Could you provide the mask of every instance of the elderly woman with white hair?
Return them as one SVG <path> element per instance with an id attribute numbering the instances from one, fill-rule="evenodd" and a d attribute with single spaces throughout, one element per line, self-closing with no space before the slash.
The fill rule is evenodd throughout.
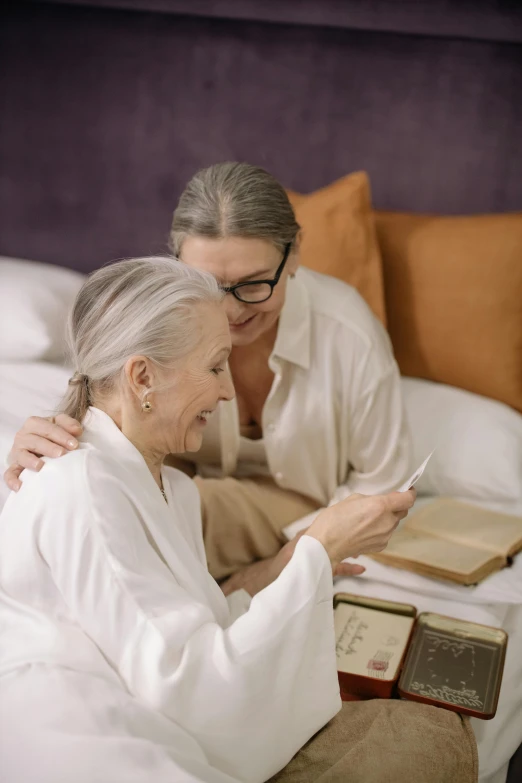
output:
<path id="1" fill-rule="evenodd" d="M 336 671 L 332 602 L 332 570 L 346 557 L 384 548 L 392 531 L 414 502 L 414 491 L 373 497 L 354 496 L 322 511 L 295 547 L 281 575 L 238 613 L 239 593 L 227 599 L 206 569 L 197 486 L 186 475 L 162 464 L 167 454 L 198 450 L 208 415 L 234 392 L 226 365 L 231 339 L 219 288 L 213 277 L 167 257 L 123 261 L 95 272 L 84 285 L 75 304 L 70 323 L 71 356 L 75 369 L 62 409 L 84 423 L 80 447 L 58 460 L 49 460 L 42 472 L 23 474 L 23 487 L 9 498 L 0 518 L 0 753 L 4 783 L 143 783 L 264 781 L 275 775 L 277 781 L 375 781 L 386 768 L 386 780 L 411 779 L 467 783 L 476 777 L 476 751 L 469 725 L 452 713 L 422 705 L 379 701 L 341 706 Z M 303 745 L 330 720 L 330 724 L 300 751 Z"/>

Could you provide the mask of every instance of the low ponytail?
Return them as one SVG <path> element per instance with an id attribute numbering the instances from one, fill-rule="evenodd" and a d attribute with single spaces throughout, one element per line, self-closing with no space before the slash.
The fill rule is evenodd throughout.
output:
<path id="1" fill-rule="evenodd" d="M 89 380 L 87 375 L 77 372 L 70 378 L 68 383 L 69 387 L 62 403 L 62 411 L 66 414 L 80 422 L 82 421 L 88 409 L 91 404 L 89 386 Z"/>

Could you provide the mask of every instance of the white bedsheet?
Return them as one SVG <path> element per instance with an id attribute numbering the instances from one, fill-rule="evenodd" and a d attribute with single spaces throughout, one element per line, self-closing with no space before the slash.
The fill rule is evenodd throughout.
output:
<path id="1" fill-rule="evenodd" d="M 499 572 L 475 587 L 461 587 L 426 578 L 390 567 L 362 557 L 358 560 L 368 568 L 366 574 L 360 578 L 336 580 L 335 592 L 343 591 L 400 601 L 415 605 L 419 611 L 430 611 L 504 628 L 510 634 L 504 674 L 497 716 L 491 721 L 472 720 L 479 747 L 480 767 L 480 783 L 505 783 L 509 760 L 522 741 L 522 556 L 518 556 L 512 567 Z M 70 372 L 65 368 L 44 362 L 0 364 L 0 466 L 4 463 L 15 433 L 29 415 L 52 415 L 66 388 Z M 9 491 L 0 480 L 0 510 Z M 506 507 L 500 509 L 522 514 L 522 509 Z"/>

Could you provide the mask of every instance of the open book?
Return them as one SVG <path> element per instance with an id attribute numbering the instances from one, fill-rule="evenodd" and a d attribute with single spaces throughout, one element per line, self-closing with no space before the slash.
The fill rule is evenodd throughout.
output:
<path id="1" fill-rule="evenodd" d="M 449 499 L 439 499 L 408 517 L 404 525 L 393 534 L 385 551 L 370 556 L 380 562 L 427 576 L 445 579 L 465 585 L 475 584 L 509 564 L 509 559 L 522 548 L 522 518 L 490 511 Z"/>

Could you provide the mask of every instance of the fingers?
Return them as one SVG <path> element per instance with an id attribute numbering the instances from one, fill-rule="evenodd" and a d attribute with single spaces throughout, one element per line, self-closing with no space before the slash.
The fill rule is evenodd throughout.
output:
<path id="1" fill-rule="evenodd" d="M 60 427 L 65 430 L 71 435 L 75 437 L 79 437 L 83 431 L 83 428 L 79 422 L 66 414 L 62 413 L 55 416 L 55 423 Z"/>
<path id="2" fill-rule="evenodd" d="M 414 504 L 416 499 L 416 492 L 414 488 L 403 492 L 394 492 L 390 493 L 384 497 L 390 511 L 397 513 L 408 512 Z"/>
<path id="3" fill-rule="evenodd" d="M 69 428 L 74 420 L 63 414 L 56 417 L 56 423 L 44 418 L 36 417 L 32 417 L 25 422 L 22 428 L 15 438 L 14 448 L 27 448 L 31 450 L 26 437 L 37 437 L 46 440 L 67 450 L 71 450 L 77 448 L 78 444 L 77 438 L 73 436 L 67 430 L 62 428 L 62 417 Z M 38 452 L 46 456 L 57 456 L 57 454 L 50 454 L 44 451 Z M 78 437 L 81 433 L 81 429 L 76 431 Z"/>
<path id="4" fill-rule="evenodd" d="M 335 568 L 334 572 L 334 576 L 338 577 L 343 576 L 345 577 L 358 576 L 365 572 L 365 567 L 361 565 L 350 563 L 342 562 Z"/>
<path id="5" fill-rule="evenodd" d="M 322 511 L 311 525 L 309 534 L 317 538 L 324 545 L 334 569 L 341 561 L 355 554 L 380 551 L 386 547 L 391 535 L 401 520 L 405 517 L 415 501 L 416 494 L 414 489 L 403 492 L 396 492 L 384 495 L 367 496 L 354 495 Z M 351 566 L 349 574 L 355 574 Z"/>
<path id="6" fill-rule="evenodd" d="M 18 479 L 23 470 L 21 466 L 17 465 L 13 465 L 5 472 L 3 477 L 5 482 L 9 488 L 13 491 L 17 491 L 22 487 L 22 482 Z"/>
<path id="7" fill-rule="evenodd" d="M 53 442 L 37 435 L 21 434 L 16 437 L 15 443 L 9 457 L 9 464 L 18 464 L 25 468 L 33 470 L 38 470 L 43 466 L 43 462 L 38 458 L 43 457 L 49 457 L 56 458 L 64 455 L 67 450 Z"/>

